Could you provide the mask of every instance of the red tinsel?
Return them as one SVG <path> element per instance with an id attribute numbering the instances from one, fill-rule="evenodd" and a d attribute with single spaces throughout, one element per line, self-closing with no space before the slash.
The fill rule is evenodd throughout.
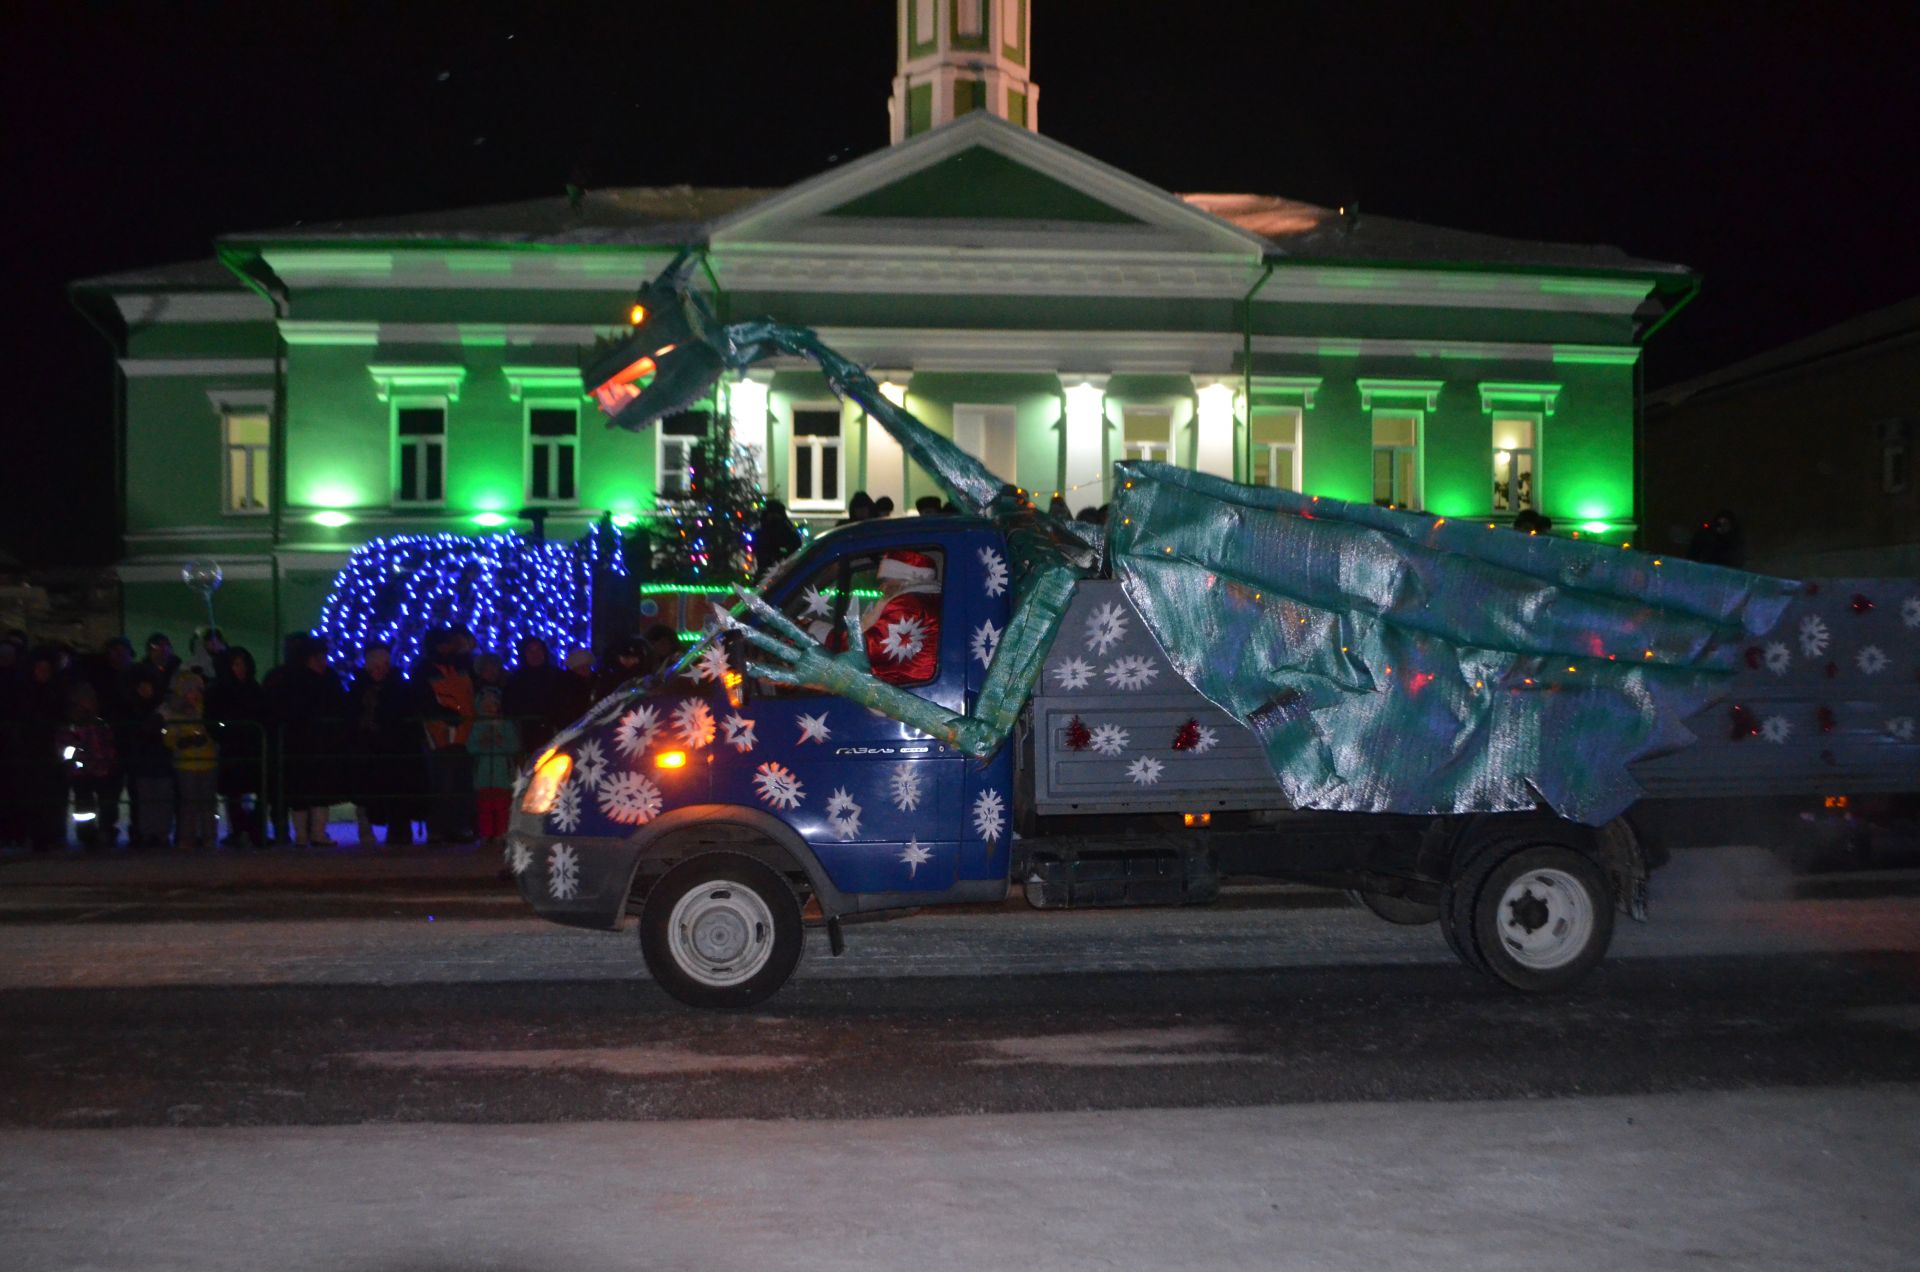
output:
<path id="1" fill-rule="evenodd" d="M 1734 705 L 1731 709 L 1732 727 L 1730 736 L 1732 740 L 1739 741 L 1759 734 L 1759 723 L 1744 706 Z"/>
<path id="2" fill-rule="evenodd" d="M 1087 749 L 1091 743 L 1091 733 L 1087 726 L 1079 716 L 1075 715 L 1068 724 L 1065 735 L 1065 743 L 1069 750 L 1078 752 Z"/>
<path id="3" fill-rule="evenodd" d="M 1864 615 L 1874 609 L 1874 602 L 1864 594 L 1854 594 L 1851 603 L 1851 608 L 1856 615 Z"/>
<path id="4" fill-rule="evenodd" d="M 1196 719 L 1189 718 L 1177 731 L 1172 742 L 1173 749 L 1184 752 L 1193 749 L 1200 741 L 1200 727 Z"/>

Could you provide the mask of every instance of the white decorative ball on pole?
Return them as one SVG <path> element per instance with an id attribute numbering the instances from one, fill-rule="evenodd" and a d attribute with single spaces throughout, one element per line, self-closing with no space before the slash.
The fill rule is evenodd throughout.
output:
<path id="1" fill-rule="evenodd" d="M 212 597 L 223 581 L 222 567 L 215 559 L 189 561 L 183 564 L 181 572 L 182 580 L 188 588 L 201 596 L 207 610 L 209 629 L 218 626 L 214 618 Z"/>

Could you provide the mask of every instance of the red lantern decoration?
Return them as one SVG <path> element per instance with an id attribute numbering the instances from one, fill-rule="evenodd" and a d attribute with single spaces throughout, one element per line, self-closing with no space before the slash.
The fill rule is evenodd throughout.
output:
<path id="1" fill-rule="evenodd" d="M 1075 715 L 1068 724 L 1065 735 L 1065 744 L 1071 750 L 1076 752 L 1085 750 L 1091 745 L 1091 733 L 1087 726 L 1079 716 Z"/>

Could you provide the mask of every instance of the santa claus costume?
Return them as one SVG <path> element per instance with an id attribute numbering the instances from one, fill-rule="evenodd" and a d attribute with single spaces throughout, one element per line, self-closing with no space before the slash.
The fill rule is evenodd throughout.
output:
<path id="1" fill-rule="evenodd" d="M 895 550 L 884 554 L 877 571 L 884 600 L 862 621 L 867 656 L 874 677 L 891 684 L 904 685 L 929 682 L 937 672 L 940 623 L 940 589 L 935 562 L 924 554 L 909 550 Z"/>

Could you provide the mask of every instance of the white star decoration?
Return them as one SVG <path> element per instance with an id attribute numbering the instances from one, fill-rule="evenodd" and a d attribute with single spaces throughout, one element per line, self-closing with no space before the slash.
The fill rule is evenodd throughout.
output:
<path id="1" fill-rule="evenodd" d="M 516 837 L 508 840 L 505 854 L 507 863 L 513 874 L 517 876 L 523 874 L 531 866 L 532 856 L 529 845 L 523 840 Z"/>
<path id="2" fill-rule="evenodd" d="M 1105 667 L 1104 678 L 1111 687 L 1130 691 L 1144 688 L 1158 676 L 1157 663 L 1153 659 L 1138 655 L 1124 655 Z"/>
<path id="3" fill-rule="evenodd" d="M 985 666 L 990 666 L 996 653 L 1001 633 L 990 620 L 983 622 L 981 626 L 973 632 L 970 643 L 971 656 Z"/>
<path id="4" fill-rule="evenodd" d="M 1102 724 L 1094 728 L 1089 739 L 1089 747 L 1100 754 L 1111 756 L 1117 755 L 1124 751 L 1130 739 L 1129 731 L 1116 725 Z"/>
<path id="5" fill-rule="evenodd" d="M 802 600 L 804 604 L 803 617 L 831 618 L 831 604 L 828 598 L 821 593 L 814 586 L 810 585 L 804 589 Z"/>
<path id="6" fill-rule="evenodd" d="M 730 669 L 724 649 L 716 643 L 705 650 L 697 661 L 694 670 L 696 681 L 721 681 Z"/>
<path id="7" fill-rule="evenodd" d="M 574 849 L 565 844 L 555 844 L 550 851 L 548 861 L 548 878 L 550 894 L 557 900 L 568 900 L 578 894 L 579 885 L 578 857 Z"/>
<path id="8" fill-rule="evenodd" d="M 890 794 L 897 808 L 902 811 L 913 811 L 917 809 L 922 793 L 922 780 L 917 765 L 907 764 L 896 768 L 890 778 Z"/>
<path id="9" fill-rule="evenodd" d="M 1885 728 L 1888 735 L 1898 741 L 1905 742 L 1912 741 L 1915 735 L 1915 722 L 1912 716 L 1901 716 L 1889 719 L 1886 723 Z"/>
<path id="10" fill-rule="evenodd" d="M 859 832 L 862 809 L 844 788 L 836 788 L 832 793 L 826 808 L 826 816 L 834 831 L 845 840 L 852 840 Z"/>
<path id="11" fill-rule="evenodd" d="M 1920 628 L 1920 594 L 1906 598 L 1902 603 L 1901 614 L 1903 624 L 1908 628 Z"/>
<path id="12" fill-rule="evenodd" d="M 927 863 L 931 857 L 931 851 L 921 846 L 915 836 L 901 853 L 899 860 L 909 866 L 910 877 L 916 877 L 918 865 Z"/>
<path id="13" fill-rule="evenodd" d="M 1197 728 L 1196 736 L 1193 743 L 1188 749 L 1188 753 L 1195 755 L 1202 754 L 1212 749 L 1217 743 L 1218 739 L 1216 731 L 1212 727 L 1202 725 Z"/>
<path id="14" fill-rule="evenodd" d="M 1876 645 L 1868 644 L 1859 650 L 1855 659 L 1856 665 L 1863 674 L 1876 675 L 1887 667 L 1890 661 L 1886 654 Z"/>
<path id="15" fill-rule="evenodd" d="M 1088 650 L 1097 655 L 1105 655 L 1110 648 L 1124 637 L 1129 625 L 1119 603 L 1110 602 L 1102 605 L 1087 619 L 1085 626 Z"/>
<path id="16" fill-rule="evenodd" d="M 1151 757 L 1141 756 L 1128 766 L 1127 773 L 1129 777 L 1135 784 L 1144 786 L 1157 784 L 1164 769 L 1162 762 Z"/>
<path id="17" fill-rule="evenodd" d="M 627 712 L 622 718 L 616 731 L 615 742 L 617 749 L 625 756 L 632 757 L 644 752 L 652 743 L 660 727 L 660 717 L 653 706 L 643 704 Z"/>
<path id="18" fill-rule="evenodd" d="M 1774 641 L 1767 644 L 1764 651 L 1764 663 L 1767 669 L 1776 675 L 1785 675 L 1791 664 L 1791 652 L 1784 642 Z"/>
<path id="19" fill-rule="evenodd" d="M 1830 636 L 1828 627 L 1818 615 L 1807 615 L 1801 621 L 1798 631 L 1799 642 L 1804 656 L 1811 658 L 1817 658 L 1823 656 L 1828 647 Z"/>
<path id="20" fill-rule="evenodd" d="M 826 715 L 824 711 L 814 715 L 802 714 L 796 718 L 800 733 L 797 744 L 803 744 L 810 741 L 820 745 L 831 737 L 830 729 L 826 722 Z"/>
<path id="21" fill-rule="evenodd" d="M 563 833 L 572 833 L 579 826 L 581 798 L 580 787 L 571 781 L 559 788 L 549 814 L 549 821 L 553 828 Z"/>
<path id="22" fill-rule="evenodd" d="M 614 822 L 629 825 L 644 825 L 658 815 L 664 802 L 660 790 L 649 778 L 639 773 L 626 772 L 611 775 L 599 788 L 599 802 L 602 813 Z"/>
<path id="23" fill-rule="evenodd" d="M 530 777 L 526 768 L 522 767 L 515 772 L 512 782 L 512 801 L 516 806 L 529 784 Z"/>
<path id="24" fill-rule="evenodd" d="M 759 766 L 754 780 L 759 797 L 772 807 L 789 810 L 798 807 L 804 795 L 803 785 L 791 770 L 776 762 L 770 761 Z"/>
<path id="25" fill-rule="evenodd" d="M 919 618 L 908 616 L 888 622 L 880 646 L 881 653 L 892 662 L 905 662 L 917 655 L 925 644 L 925 627 Z"/>
<path id="26" fill-rule="evenodd" d="M 715 723 L 711 711 L 705 702 L 699 699 L 686 699 L 676 708 L 673 719 L 676 729 L 683 742 L 694 749 L 706 747 L 713 741 L 715 734 Z"/>
<path id="27" fill-rule="evenodd" d="M 992 548 L 981 548 L 978 555 L 983 567 L 985 592 L 989 597 L 997 597 L 1003 594 L 1007 589 L 1009 577 L 1007 565 L 998 552 Z"/>
<path id="28" fill-rule="evenodd" d="M 594 740 L 585 740 L 575 749 L 573 771 L 577 780 L 588 787 L 597 786 L 605 772 L 606 760 L 600 744 Z"/>
<path id="29" fill-rule="evenodd" d="M 975 834 L 988 843 L 996 842 L 1002 833 L 1005 810 L 1004 800 L 998 792 L 989 789 L 980 791 L 972 807 L 972 821 Z"/>
<path id="30" fill-rule="evenodd" d="M 723 741 L 734 748 L 737 752 L 744 753 L 751 751 L 755 744 L 754 721 L 742 717 L 736 713 L 728 716 L 722 721 Z"/>
<path id="31" fill-rule="evenodd" d="M 1076 657 L 1071 657 L 1056 665 L 1050 673 L 1055 679 L 1061 689 L 1066 691 L 1079 690 L 1088 684 L 1093 674 L 1093 667 L 1083 659 Z"/>
<path id="32" fill-rule="evenodd" d="M 1763 722 L 1760 731 L 1760 736 L 1769 743 L 1778 744 L 1784 743 L 1792 732 L 1792 723 L 1783 716 L 1775 715 L 1767 717 Z"/>

